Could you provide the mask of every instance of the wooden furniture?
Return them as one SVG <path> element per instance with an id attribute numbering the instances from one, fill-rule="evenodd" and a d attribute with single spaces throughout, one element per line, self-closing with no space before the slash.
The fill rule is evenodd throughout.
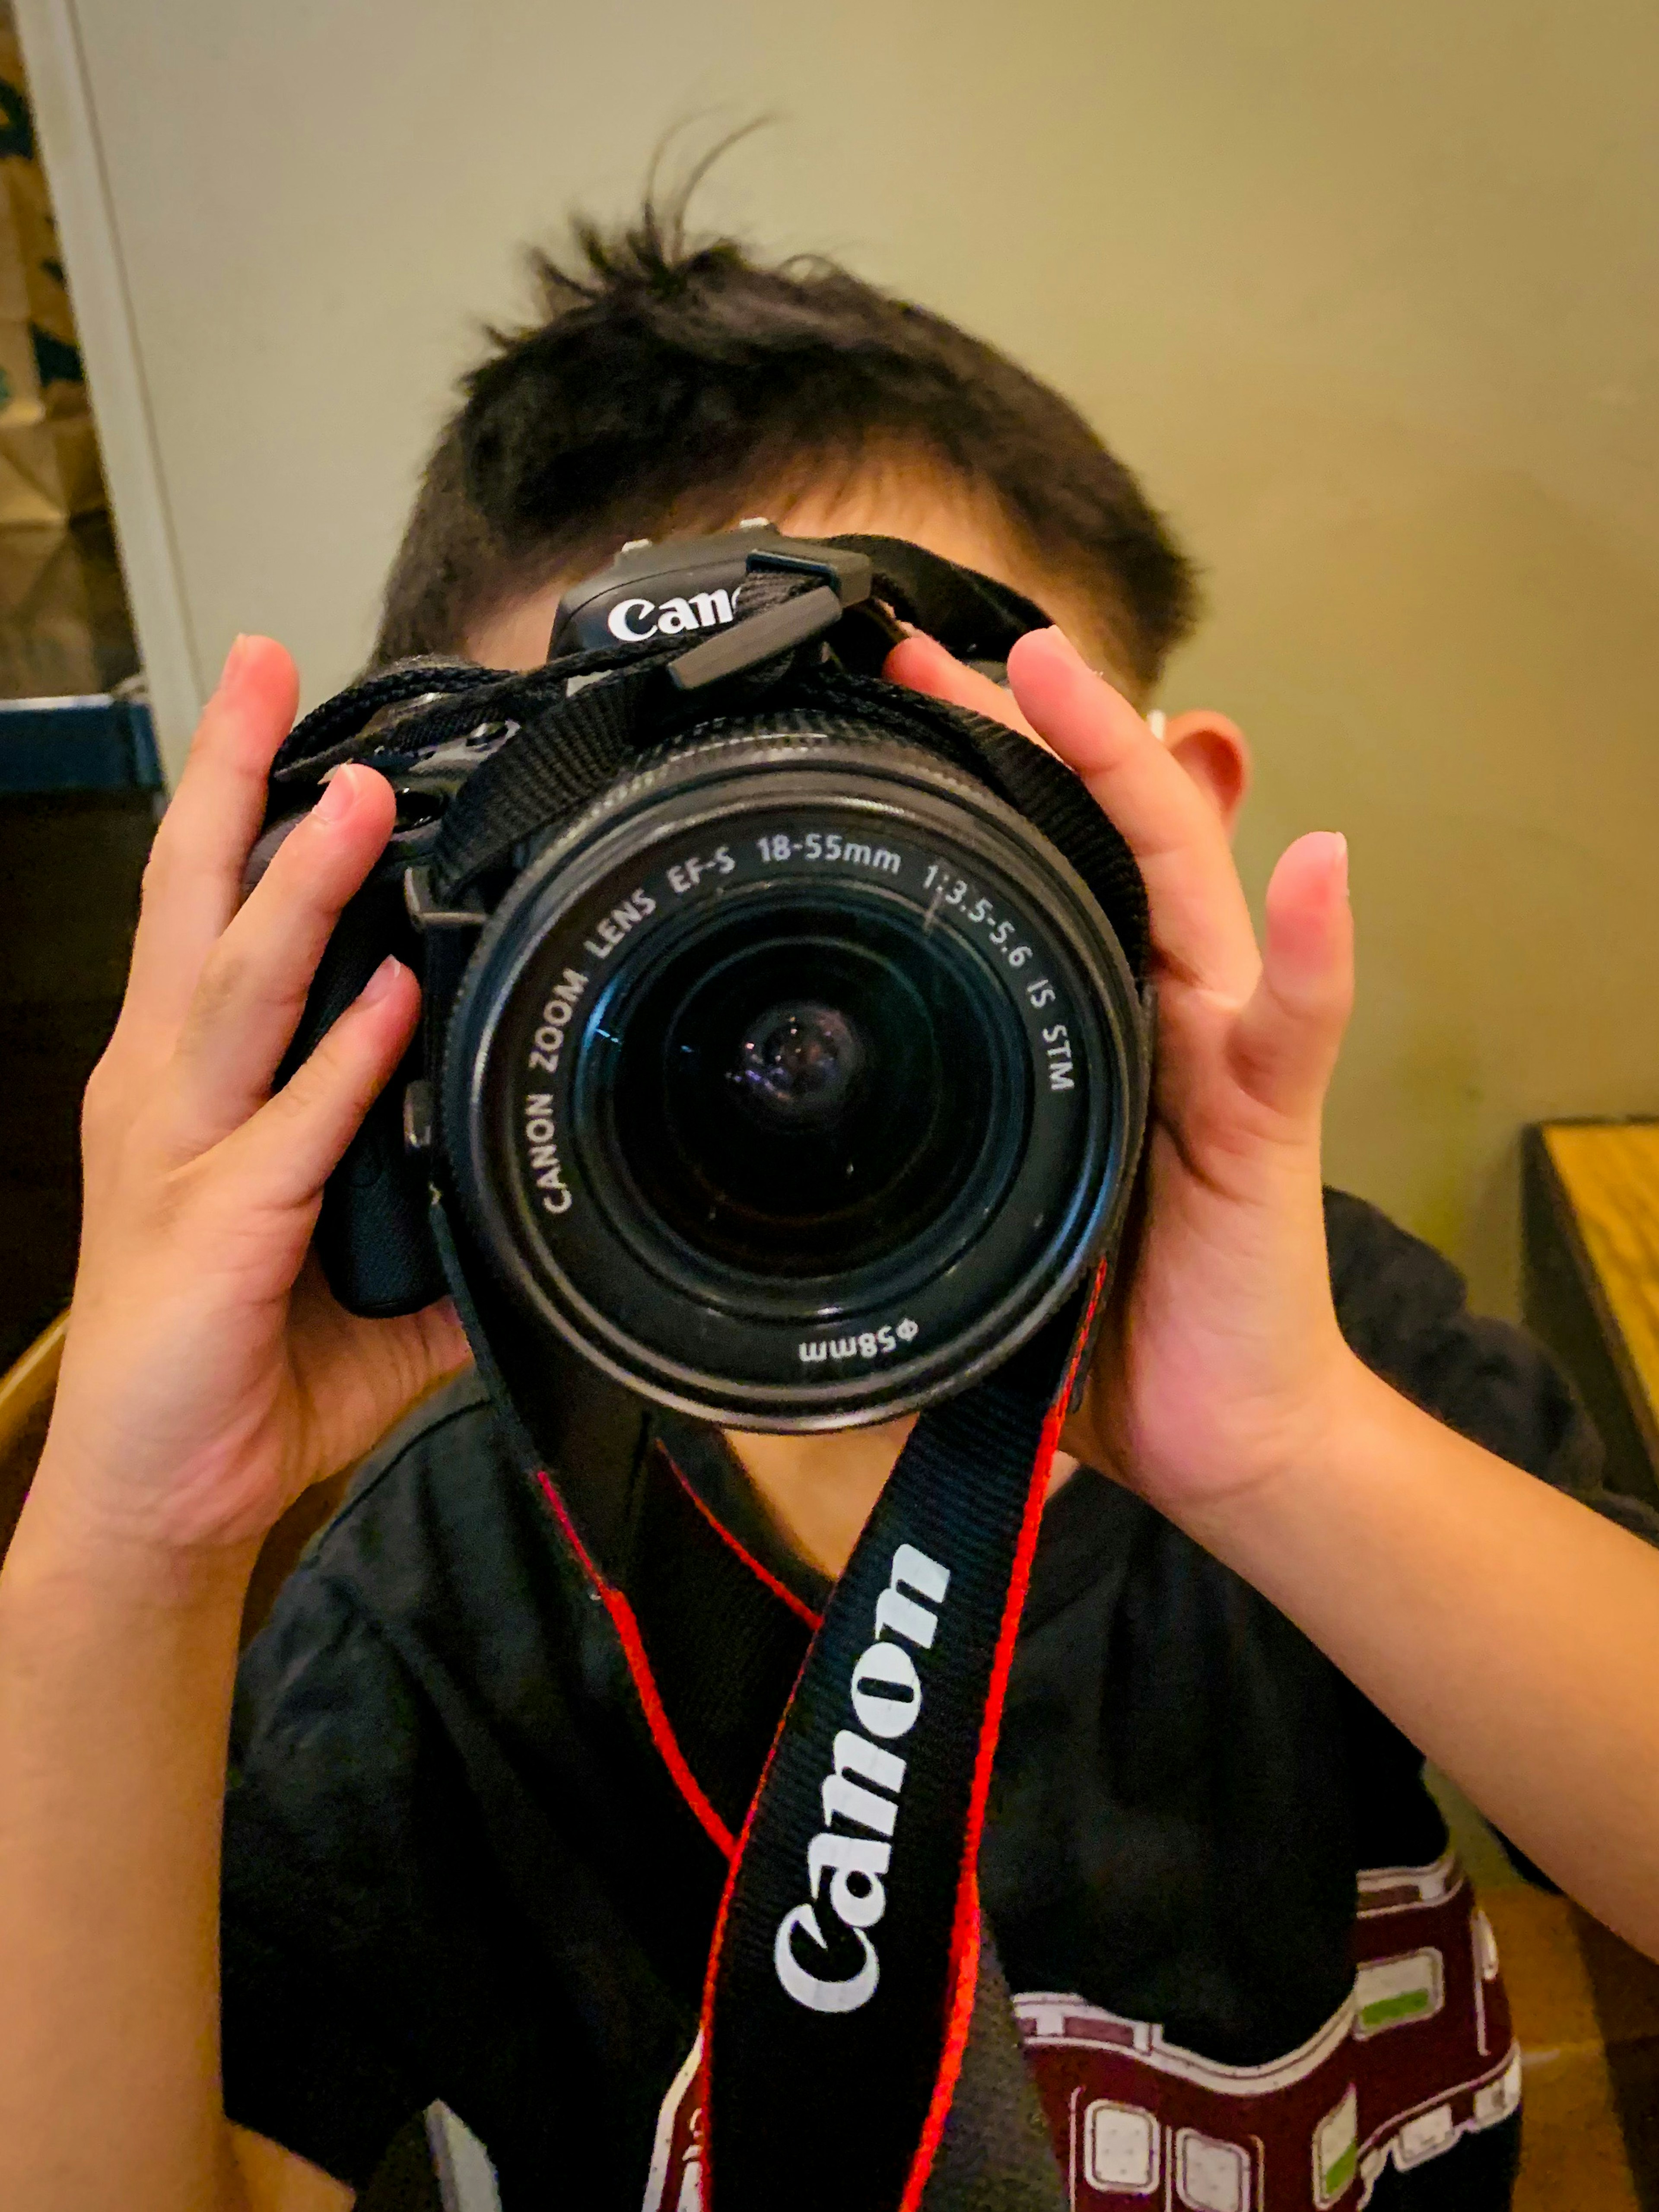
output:
<path id="1" fill-rule="evenodd" d="M 56 1389 L 67 1316 L 60 1316 L 23 1353 L 0 1379 L 0 1559 L 4 1558 L 44 1442 Z"/>
<path id="2" fill-rule="evenodd" d="M 1513 2212 L 1650 2212 L 1659 2188 L 1659 2112 L 1653 2093 L 1659 2080 L 1659 1970 L 1565 1898 L 1518 1884 L 1480 1885 L 1481 1901 L 1495 1935 L 1523 2061 L 1522 2154 Z"/>
<path id="3" fill-rule="evenodd" d="M 1559 1121 L 1530 1127 L 1523 1139 L 1523 1311 L 1528 1326 L 1553 1350 L 1576 1383 L 1602 1437 L 1608 1486 L 1659 1506 L 1659 1119 L 1613 1121 Z"/>

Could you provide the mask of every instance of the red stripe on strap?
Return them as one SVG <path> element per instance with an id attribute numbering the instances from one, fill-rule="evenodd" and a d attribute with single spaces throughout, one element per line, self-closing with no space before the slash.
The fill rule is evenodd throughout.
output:
<path id="1" fill-rule="evenodd" d="M 622 1646 L 653 1744 L 687 1803 L 709 1838 L 729 1861 L 736 1853 L 737 1841 L 698 1784 L 677 1741 L 653 1675 L 634 1611 L 624 1594 L 606 1581 L 586 1547 L 559 1493 L 545 1471 L 537 1470 L 536 1479 L 585 1574 L 606 1609 Z"/>
<path id="2" fill-rule="evenodd" d="M 951 1991 L 945 2036 L 933 2094 L 897 2212 L 916 2212 L 934 2162 L 959 2075 L 974 2008 L 980 1946 L 980 1918 L 976 1869 L 1000 1717 L 1034 1555 L 1048 1479 L 1062 1424 L 1063 1397 L 1047 1417 L 1041 1436 L 994 1661 L 976 1756 L 951 1940 Z"/>
<path id="3" fill-rule="evenodd" d="M 1038 1535 L 1049 1472 L 1059 1443 L 1078 1367 L 1108 1276 L 1105 1263 L 1099 1267 L 1062 1384 L 1042 1428 L 981 1724 L 965 1836 L 951 1944 L 952 1984 L 945 2042 L 932 2099 L 897 2212 L 916 2212 L 934 2162 L 960 2073 L 972 2019 L 981 1942 L 976 1870 L 1000 1723 Z"/>
<path id="4" fill-rule="evenodd" d="M 665 1447 L 659 1443 L 657 1447 L 683 1490 L 713 1530 L 762 1583 L 815 1632 L 821 1626 L 823 1619 L 750 1554 L 732 1534 L 722 1524 L 678 1467 Z"/>
<path id="5" fill-rule="evenodd" d="M 718 1910 L 706 1968 L 700 2023 L 702 2044 L 701 2075 L 705 2124 L 702 2185 L 704 2204 L 713 2204 L 714 2148 L 713 2124 L 714 2010 L 722 1945 L 738 1876 L 769 1772 L 794 1701 L 795 1689 L 792 1689 L 749 1806 L 732 1861 Z"/>

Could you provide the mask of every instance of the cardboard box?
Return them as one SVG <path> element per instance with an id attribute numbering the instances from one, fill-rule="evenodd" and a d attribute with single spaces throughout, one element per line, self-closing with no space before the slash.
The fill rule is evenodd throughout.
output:
<path id="1" fill-rule="evenodd" d="M 1480 1888 L 1481 1901 L 1493 1929 L 1522 2057 L 1522 2155 L 1513 2212 L 1643 2212 L 1659 2188 L 1659 1968 L 1630 1949 L 1566 1899 L 1517 1885 Z"/>
<path id="2" fill-rule="evenodd" d="M 0 21 L 0 321 L 32 323 L 54 340 L 73 346 L 76 336 L 48 188 L 35 142 L 20 48 L 14 32 Z"/>
<path id="3" fill-rule="evenodd" d="M 0 319 L 0 425 L 15 425 L 84 413 L 88 404 L 82 360 L 77 347 L 56 338 L 33 323 Z"/>
<path id="4" fill-rule="evenodd" d="M 106 504 L 91 416 L 83 412 L 13 426 L 0 423 L 0 526 L 58 524 L 100 509 Z"/>
<path id="5" fill-rule="evenodd" d="M 91 604 L 73 537 L 67 526 L 0 530 L 0 691 L 13 698 L 86 695 L 102 690 Z"/>
<path id="6" fill-rule="evenodd" d="M 112 534 L 106 521 L 98 517 L 78 525 L 0 530 L 0 696 L 16 698 L 71 696 L 105 693 L 136 671 L 138 663 Z"/>
<path id="7" fill-rule="evenodd" d="M 104 507 L 105 496 L 78 346 L 46 177 L 39 161 L 20 46 L 9 20 L 0 20 L 0 526 L 58 525 Z"/>
<path id="8" fill-rule="evenodd" d="M 61 343 L 76 344 L 76 334 L 61 259 L 61 252 L 44 173 L 36 163 L 14 159 L 0 161 L 0 319 L 27 319 Z"/>
<path id="9" fill-rule="evenodd" d="M 43 420 L 46 410 L 37 372 L 30 325 L 26 319 L 0 319 L 0 424 L 11 425 Z"/>
<path id="10" fill-rule="evenodd" d="M 36 159 L 37 150 L 21 51 L 9 0 L 0 0 L 0 158 Z"/>

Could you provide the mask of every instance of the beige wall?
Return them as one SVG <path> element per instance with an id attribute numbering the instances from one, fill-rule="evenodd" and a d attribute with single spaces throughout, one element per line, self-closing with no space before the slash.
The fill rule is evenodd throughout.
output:
<path id="1" fill-rule="evenodd" d="M 408 0 L 75 0 L 193 654 L 204 683 L 234 629 L 262 626 L 294 643 L 316 696 L 351 670 L 421 454 L 482 316 L 514 306 L 514 241 L 550 227 L 570 198 L 623 205 L 669 121 L 775 111 L 781 125 L 741 152 L 708 194 L 708 212 L 780 244 L 823 246 L 1005 343 L 1079 398 L 1143 473 L 1208 565 L 1212 619 L 1170 678 L 1166 704 L 1224 704 L 1252 730 L 1261 771 L 1243 846 L 1254 886 L 1285 837 L 1312 824 L 1345 827 L 1353 843 L 1364 994 L 1332 1116 L 1331 1170 L 1468 1262 L 1488 1302 L 1514 1295 L 1514 1132 L 1540 1114 L 1659 1109 L 1656 1021 L 1659 526 L 1656 294 L 1659 21 L 1644 0 L 1373 1 L 1102 0 L 850 0 L 819 6 Z M 29 22 L 71 0 L 24 0 Z"/>

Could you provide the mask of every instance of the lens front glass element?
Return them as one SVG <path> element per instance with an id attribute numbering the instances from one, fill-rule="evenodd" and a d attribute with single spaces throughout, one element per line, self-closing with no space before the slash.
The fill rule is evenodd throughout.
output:
<path id="1" fill-rule="evenodd" d="M 801 1132 L 830 1127 L 845 1119 L 850 1100 L 860 1087 L 868 1055 L 860 1032 L 834 1007 L 797 999 L 772 1006 L 744 1026 L 743 1042 L 727 1076 L 738 1101 L 763 1129 Z"/>
<path id="2" fill-rule="evenodd" d="M 725 906 L 604 1015 L 602 1026 L 615 1047 L 597 1105 L 613 1129 L 620 1164 L 644 1206 L 698 1255 L 750 1276 L 793 1279 L 859 1270 L 896 1254 L 942 1224 L 1001 1157 L 1016 1157 L 1024 1135 L 1024 1105 L 989 1024 L 995 1000 L 947 938 L 927 935 L 910 915 L 874 896 L 809 900 L 774 897 Z"/>

